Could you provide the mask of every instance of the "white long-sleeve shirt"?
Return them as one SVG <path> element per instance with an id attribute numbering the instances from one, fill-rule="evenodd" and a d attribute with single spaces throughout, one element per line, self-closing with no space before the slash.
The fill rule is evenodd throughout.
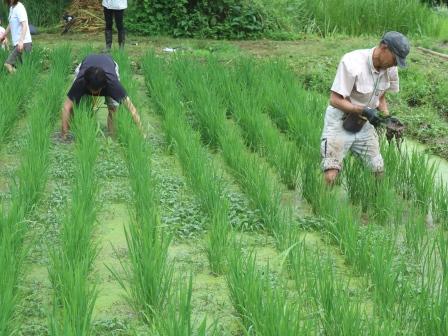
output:
<path id="1" fill-rule="evenodd" d="M 101 5 L 108 9 L 115 10 L 123 10 L 127 8 L 127 0 L 103 0 Z"/>

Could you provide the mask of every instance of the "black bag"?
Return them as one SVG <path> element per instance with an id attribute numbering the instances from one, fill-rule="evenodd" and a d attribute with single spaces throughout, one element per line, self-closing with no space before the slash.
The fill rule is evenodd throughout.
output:
<path id="1" fill-rule="evenodd" d="M 343 119 L 343 128 L 347 131 L 352 133 L 356 133 L 360 131 L 366 122 L 367 120 L 363 118 L 356 114 L 351 113 L 347 113 Z"/>

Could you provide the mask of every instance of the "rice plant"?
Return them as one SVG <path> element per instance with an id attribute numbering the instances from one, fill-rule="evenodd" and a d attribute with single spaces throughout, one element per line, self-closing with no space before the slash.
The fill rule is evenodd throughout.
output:
<path id="1" fill-rule="evenodd" d="M 428 246 L 429 240 L 427 229 L 426 219 L 426 215 L 420 208 L 416 207 L 417 208 L 409 208 L 406 220 L 404 222 L 405 234 L 404 232 L 406 245 L 417 260 L 421 260 L 424 255 L 424 251 Z"/>
<path id="2" fill-rule="evenodd" d="M 312 321 L 306 319 L 303 314 L 301 298 L 297 297 L 291 298 L 280 283 L 272 283 L 267 276 L 269 273 L 269 267 L 263 272 L 257 269 L 255 262 L 255 256 L 252 254 L 242 257 L 238 247 L 235 247 L 229 254 L 229 271 L 226 276 L 232 302 L 242 320 L 246 332 L 264 335 L 288 335 L 309 334 L 312 330 Z"/>
<path id="3" fill-rule="evenodd" d="M 315 270 L 315 275 L 314 280 L 310 287 L 315 304 L 318 308 L 319 317 L 321 328 L 325 334 L 332 335 L 350 335 L 363 332 L 364 328 L 361 308 L 360 303 L 348 297 L 348 287 L 341 282 L 342 281 L 336 278 L 330 261 L 322 261 L 314 264 Z"/>
<path id="4" fill-rule="evenodd" d="M 97 293 L 95 284 L 90 282 L 89 275 L 99 248 L 93 241 L 93 235 L 95 228 L 97 208 L 96 204 L 97 190 L 97 180 L 95 174 L 95 165 L 99 150 L 99 146 L 96 140 L 96 126 L 89 112 L 90 107 L 87 103 L 75 108 L 73 123 L 73 131 L 76 137 L 75 152 L 77 167 L 73 187 L 71 204 L 63 221 L 62 225 L 59 246 L 50 248 L 50 258 L 49 275 L 54 291 L 53 308 L 52 313 L 49 317 L 49 330 L 51 335 L 91 335 L 92 314 L 96 299 Z"/>
<path id="5" fill-rule="evenodd" d="M 155 335 L 166 336 L 204 336 L 209 335 L 211 336 L 219 334 L 214 324 L 207 328 L 206 320 L 204 319 L 197 328 L 194 328 L 194 321 L 192 319 L 192 305 L 191 301 L 192 293 L 192 277 L 190 274 L 189 281 L 186 285 L 182 285 L 183 280 L 176 281 L 179 285 L 170 296 L 170 302 L 167 306 L 167 309 L 155 318 L 154 328 L 156 331 Z"/>
<path id="6" fill-rule="evenodd" d="M 448 185 L 441 182 L 438 188 L 436 188 L 435 193 L 433 198 L 432 209 L 433 216 L 436 221 L 445 228 L 448 226 Z"/>
<path id="7" fill-rule="evenodd" d="M 51 65 L 56 68 L 49 74 L 49 83 L 46 89 L 41 90 L 40 95 L 33 98 L 33 107 L 30 114 L 25 135 L 26 143 L 21 156 L 21 160 L 11 192 L 11 204 L 7 210 L 3 205 L 0 221 L 0 275 L 0 334 L 9 335 L 15 333 L 20 326 L 20 321 L 15 320 L 16 308 L 22 298 L 18 284 L 24 261 L 30 247 L 26 240 L 27 228 L 25 224 L 25 219 L 39 199 L 47 181 L 49 154 L 49 140 L 52 127 L 52 123 L 59 114 L 63 85 L 70 61 L 70 48 L 65 47 L 56 49 L 51 55 Z M 16 87 L 11 100 L 7 99 L 2 101 L 2 127 L 7 125 L 8 114 L 17 114 L 17 106 L 24 107 L 20 104 L 16 106 L 9 105 L 25 94 L 21 87 Z M 27 60 L 16 74 L 18 79 L 24 80 L 27 76 L 34 76 L 39 68 L 36 64 L 41 54 L 37 52 L 33 61 Z M 2 95 L 13 88 L 8 85 L 1 88 Z M 6 134 L 7 127 L 2 129 L 2 137 Z M 12 122 L 16 117 L 8 119 Z M 13 78 L 12 84 L 17 84 Z M 3 110 L 4 105 L 8 110 Z M 32 69 L 33 64 L 36 68 Z"/>

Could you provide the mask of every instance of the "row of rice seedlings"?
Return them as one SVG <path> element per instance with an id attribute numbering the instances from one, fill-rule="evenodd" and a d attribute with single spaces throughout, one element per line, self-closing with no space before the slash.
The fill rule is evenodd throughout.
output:
<path id="1" fill-rule="evenodd" d="M 223 156 L 242 188 L 249 196 L 254 206 L 259 210 L 265 229 L 276 237 L 277 241 L 280 245 L 287 228 L 293 221 L 289 220 L 290 212 L 283 210 L 280 203 L 281 197 L 280 186 L 265 164 L 261 164 L 259 159 L 247 152 L 245 144 L 237 128 L 226 120 L 226 109 L 222 102 L 206 80 L 206 74 L 203 68 L 196 62 L 187 63 L 176 58 L 173 66 L 184 96 L 191 101 L 191 106 L 202 130 L 207 130 L 202 134 L 207 138 L 204 140 L 216 143 L 221 147 Z"/>
<path id="2" fill-rule="evenodd" d="M 132 120 L 130 114 L 120 108 L 117 114 L 117 136 L 123 147 L 123 152 L 128 169 L 132 193 L 131 223 L 125 232 L 128 249 L 129 261 L 121 263 L 126 273 L 123 277 L 113 270 L 113 273 L 126 293 L 130 304 L 143 320 L 149 324 L 153 321 L 155 314 L 160 314 L 167 305 L 173 282 L 173 265 L 168 262 L 168 249 L 172 239 L 172 235 L 162 228 L 160 217 L 158 186 L 152 171 L 150 149 L 143 136 Z M 116 60 L 120 67 L 121 81 L 127 89 L 130 96 L 136 97 L 136 86 L 132 79 L 129 59 L 125 53 L 120 52 L 114 55 Z"/>
<path id="3" fill-rule="evenodd" d="M 400 213 L 396 211 L 396 205 L 400 202 L 390 180 L 391 179 L 380 179 L 374 176 L 363 164 L 359 159 L 348 158 L 344 167 L 343 175 L 345 178 L 345 186 L 350 199 L 353 204 L 361 207 L 362 211 L 368 214 L 370 222 L 374 222 L 382 226 L 392 226 L 401 224 L 402 220 Z"/>
<path id="4" fill-rule="evenodd" d="M 269 176 L 256 158 L 249 158 L 239 135 L 233 127 L 225 122 L 225 113 L 222 106 L 217 98 L 212 99 L 214 94 L 204 80 L 206 75 L 203 68 L 199 68 L 193 64 L 185 64 L 185 67 L 173 66 L 177 71 L 181 82 L 188 91 L 185 95 L 187 99 L 192 101 L 192 109 L 198 113 L 198 117 L 202 123 L 202 129 L 208 129 L 208 134 L 217 134 L 218 138 L 216 142 L 220 144 L 224 157 L 229 165 L 235 172 L 235 176 L 246 191 L 250 195 L 255 206 L 259 207 L 269 202 L 263 203 L 259 202 L 259 195 L 253 195 L 256 189 L 260 194 L 267 190 L 266 186 Z M 293 219 L 287 206 L 281 205 L 277 200 L 280 196 L 279 186 L 275 184 L 270 184 L 276 187 L 275 193 L 270 194 L 270 208 L 277 211 L 278 217 L 274 217 L 276 226 L 266 227 L 277 239 L 279 249 L 285 249 L 296 243 L 291 237 L 297 237 Z M 263 325 L 261 321 L 254 322 L 255 317 L 248 320 L 244 310 L 249 308 L 254 309 L 254 315 L 258 309 L 249 305 L 251 304 L 245 301 L 240 303 L 233 299 L 235 307 L 246 322 L 246 326 L 259 324 Z M 212 113 L 221 114 L 221 126 L 219 131 L 211 129 L 212 125 L 207 123 L 206 110 Z M 261 208 L 262 217 L 265 221 L 272 223 L 272 214 Z M 228 277 L 229 287 L 238 285 L 237 289 L 241 287 L 241 279 L 229 281 L 233 279 Z M 247 280 L 247 289 L 241 290 L 240 297 L 243 293 L 251 290 L 250 284 L 254 276 Z M 272 305 L 276 307 L 276 303 L 282 293 L 274 293 Z M 236 267 L 235 261 L 231 261 L 229 267 L 231 274 Z M 296 329 L 305 328 L 303 321 L 298 323 Z M 341 311 L 352 311 L 352 308 L 344 307 Z M 270 316 L 271 312 L 267 311 L 260 314 Z M 211 116 L 212 120 L 219 120 L 219 117 Z M 202 101 L 203 96 L 211 100 Z M 285 329 L 284 333 L 289 333 L 291 329 Z M 272 332 L 268 329 L 261 334 Z M 245 261 L 250 265 L 250 258 Z M 350 305 L 349 299 L 344 304 Z M 252 288 L 261 288 L 256 286 L 252 284 Z M 207 83 L 213 80 L 209 77 Z M 355 320 L 360 318 L 353 315 Z M 238 295 L 234 291 L 233 297 Z M 238 300 L 245 300 L 241 296 Z M 202 92 L 196 94 L 195 90 Z M 271 183 L 277 183 L 273 179 Z M 352 319 L 355 325 L 358 323 Z M 181 75 L 186 74 L 184 79 Z M 276 318 L 281 320 L 282 316 Z M 268 324 L 272 323 L 268 319 Z M 234 273 L 242 273 L 238 271 Z"/>
<path id="5" fill-rule="evenodd" d="M 299 166 L 300 165 L 298 151 L 294 143 L 282 136 L 266 115 L 262 113 L 264 97 L 263 87 L 258 79 L 258 68 L 257 63 L 249 59 L 245 59 L 237 64 L 232 70 L 221 65 L 215 59 L 210 59 L 207 65 L 207 72 L 212 74 L 209 79 L 212 85 L 215 85 L 217 92 L 221 92 L 226 105 L 243 130 L 246 140 L 250 146 L 256 149 L 261 155 L 265 156 L 267 160 L 276 170 L 279 174 L 283 183 L 290 189 L 295 189 L 297 182 Z"/>
<path id="6" fill-rule="evenodd" d="M 377 320 L 368 316 L 368 306 L 363 297 L 363 290 L 351 285 L 349 280 L 336 274 L 334 263 L 328 252 L 322 254 L 322 249 L 317 246 L 306 246 L 306 236 L 297 241 L 297 235 L 293 235 L 291 241 L 291 247 L 287 252 L 287 258 L 288 266 L 291 270 L 292 279 L 299 296 L 303 298 L 308 316 L 315 316 L 323 333 L 333 335 L 342 335 L 361 334 L 372 328 L 378 328 L 379 324 Z M 360 295 L 355 294 L 354 290 L 361 291 Z"/>
<path id="7" fill-rule="evenodd" d="M 239 268 L 235 269 L 235 261 L 237 266 L 244 260 L 239 249 L 229 250 L 225 248 L 223 257 L 227 258 L 229 253 L 234 257 L 230 259 L 226 275 L 231 289 L 237 286 L 242 289 L 233 295 L 234 301 L 240 299 L 241 294 L 249 290 L 248 286 L 258 289 L 259 293 L 269 293 L 266 300 L 267 304 L 261 303 L 261 295 L 253 296 L 258 300 L 247 307 L 235 304 L 242 310 L 251 309 L 256 319 L 249 324 L 257 331 L 270 336 L 278 333 L 278 324 L 272 323 L 281 319 L 281 334 L 295 334 L 298 329 L 288 323 L 291 315 L 295 319 L 295 314 L 290 315 L 296 308 L 291 304 L 285 313 L 284 306 L 287 298 L 286 293 L 272 289 L 264 279 L 256 277 L 254 272 L 247 274 L 247 281 L 243 284 L 234 276 L 244 272 Z M 166 118 L 165 127 L 172 138 L 176 140 L 176 147 L 185 153 L 178 155 L 186 168 L 192 168 L 191 174 L 204 172 L 194 167 L 203 164 L 204 167 L 214 169 L 207 163 L 209 161 L 205 151 L 201 150 L 202 156 L 190 156 L 197 162 L 189 162 L 187 156 L 193 152 L 182 147 L 192 145 L 198 149 L 202 148 L 198 136 L 193 136 L 195 143 L 187 140 L 186 133 L 187 127 L 185 118 L 180 118 L 178 111 L 182 109 L 179 98 L 176 94 L 174 83 L 163 66 L 163 62 L 151 55 L 145 59 L 144 66 L 145 72 L 151 82 L 150 87 L 153 97 L 157 102 L 159 108 L 163 110 Z M 219 182 L 215 179 L 216 175 L 206 175 L 198 178 L 206 180 L 207 185 L 196 177 L 195 181 L 200 185 L 192 187 L 201 195 L 202 201 L 209 213 L 215 213 L 228 226 L 226 212 L 227 207 L 226 202 L 220 205 L 222 192 L 221 187 L 213 188 L 214 192 L 210 194 L 206 189 Z M 220 240 L 217 244 L 227 248 L 228 242 Z M 176 110 L 168 108 L 173 102 L 178 105 Z M 269 321 L 264 320 L 266 313 L 274 318 Z M 265 306 L 264 310 L 257 309 L 260 305 Z M 213 222 L 212 226 L 221 225 Z M 195 134 L 190 130 L 190 136 Z M 295 320 L 299 325 L 301 320 Z M 250 264 L 254 267 L 254 260 Z M 212 231 L 219 228 L 211 228 Z"/>
<path id="8" fill-rule="evenodd" d="M 19 118 L 25 102 L 27 101 L 26 97 L 29 96 L 29 86 L 22 84 L 27 83 L 31 83 L 37 76 L 42 67 L 41 65 L 43 54 L 41 50 L 34 50 L 32 54 L 24 55 L 24 62 L 19 67 L 17 72 L 12 76 L 8 76 L 7 85 L 6 83 L 0 87 L 0 99 L 1 103 L 0 124 L 0 143 L 4 142 L 11 129 L 13 128 L 14 124 Z"/>
<path id="9" fill-rule="evenodd" d="M 99 150 L 99 146 L 96 140 L 96 124 L 93 122 L 89 104 L 85 103 L 75 108 L 72 129 L 76 139 L 75 147 L 76 173 L 74 178 L 71 203 L 63 220 L 60 235 L 60 241 L 58 245 L 50 248 L 50 257 L 49 276 L 54 292 L 52 313 L 49 317 L 49 331 L 51 335 L 90 335 L 92 330 L 91 319 L 97 295 L 96 286 L 89 277 L 98 249 L 98 245 L 92 241 L 96 223 L 98 182 L 95 172 L 95 165 Z"/>
<path id="10" fill-rule="evenodd" d="M 168 72 L 164 63 L 153 54 L 149 54 L 144 59 L 143 66 L 148 88 L 157 104 L 158 110 L 164 117 L 164 126 L 169 138 L 174 140 L 175 150 L 181 163 L 189 185 L 196 193 L 204 210 L 210 218 L 210 225 L 208 226 L 207 255 L 212 273 L 219 274 L 224 273 L 225 262 L 231 231 L 228 213 L 229 209 L 228 202 L 224 196 L 222 181 L 209 158 L 207 150 L 201 144 L 200 135 L 189 126 L 184 113 L 180 113 L 184 108 L 181 103 L 181 98 L 172 77 Z"/>
<path id="11" fill-rule="evenodd" d="M 279 333 L 283 335 L 294 334 L 298 332 L 304 332 L 309 333 L 312 321 L 304 320 L 301 315 L 301 309 L 300 305 L 291 305 L 287 300 L 286 293 L 278 289 L 275 289 L 270 286 L 265 277 L 259 277 L 255 270 L 255 259 L 250 257 L 247 259 L 238 254 L 239 249 L 234 249 L 230 258 L 229 270 L 226 275 L 234 304 L 240 315 L 245 323 L 247 329 L 253 328 L 257 332 L 269 335 L 274 335 Z M 158 61 L 160 67 L 147 68 L 146 74 L 151 74 L 152 81 L 156 81 L 154 77 L 158 78 L 157 73 L 163 74 L 163 78 L 166 78 L 168 84 L 174 82 L 169 78 L 168 71 L 160 69 L 162 61 Z M 167 89 L 168 85 L 164 85 L 162 90 L 152 91 L 156 100 L 162 95 L 172 90 Z M 254 296 L 248 299 L 244 298 L 245 294 L 255 291 Z M 171 101 L 178 102 L 179 98 L 172 95 L 168 95 Z M 159 105 L 166 107 L 171 103 L 161 101 Z M 180 124 L 176 132 L 182 132 Z M 241 269 L 243 264 L 248 269 Z M 263 295 L 266 301 L 260 299 Z M 292 318 L 293 324 L 288 323 Z M 260 305 L 265 308 L 259 310 Z M 283 309 L 285 302 L 287 308 Z M 171 137 L 176 137 L 175 132 Z M 281 323 L 274 323 L 279 320 Z M 341 311 L 346 311 L 342 307 Z M 249 312 L 250 317 L 246 316 Z M 252 298 L 256 298 L 255 302 Z"/>
<path id="12" fill-rule="evenodd" d="M 420 273 L 421 271 L 421 281 L 418 285 L 418 294 L 415 298 L 416 303 L 412 308 L 412 313 L 414 318 L 412 322 L 416 325 L 417 335 L 435 335 L 440 336 L 448 334 L 448 316 L 446 308 L 446 303 L 448 299 L 447 263 L 448 257 L 448 241 L 445 230 L 439 229 L 434 240 L 431 244 L 430 248 L 426 250 L 424 257 L 425 262 L 421 264 Z"/>
<path id="13" fill-rule="evenodd" d="M 263 103 L 262 105 L 264 94 L 262 88 L 258 88 L 258 95 L 261 91 L 262 93 L 261 97 L 257 95 L 257 91 L 248 93 L 250 92 L 248 90 L 244 91 L 244 85 L 230 89 L 229 90 L 230 94 L 228 95 L 232 98 L 228 99 L 234 102 L 229 104 L 232 106 L 235 111 L 237 118 L 240 118 L 240 123 L 245 124 L 243 127 L 247 127 L 245 128 L 248 129 L 248 133 L 253 135 L 251 139 L 264 136 L 262 132 L 265 132 L 270 135 L 274 134 L 269 126 L 262 127 L 268 124 L 262 124 L 261 120 L 256 118 L 260 114 L 256 112 L 263 110 Z M 247 87 L 257 85 L 257 81 L 255 78 L 254 73 L 250 73 L 251 71 L 247 68 L 250 67 L 256 69 L 255 65 L 250 63 L 241 65 L 245 69 L 242 71 L 238 67 L 238 76 L 242 76 L 244 78 L 249 79 L 250 83 L 245 83 Z M 350 307 L 349 311 L 341 310 L 340 312 L 341 314 L 348 313 L 352 318 L 348 319 L 348 325 L 354 328 L 351 330 L 356 330 L 359 326 L 355 324 L 349 324 L 352 322 L 359 322 L 359 320 L 353 319 L 353 315 L 354 316 L 358 315 L 359 307 L 355 306 L 351 306 L 348 302 L 346 307 Z M 250 101 L 254 96 L 258 104 L 254 104 L 257 108 L 250 108 L 250 104 L 244 104 L 244 101 Z M 388 290 L 387 286 L 385 286 L 375 292 L 382 293 Z M 378 216 L 389 212 L 383 211 L 373 211 Z M 382 206 L 375 201 L 375 210 L 380 210 Z M 238 82 L 237 78 L 233 77 L 233 83 Z M 240 112 L 237 105 L 243 106 Z M 379 200 L 383 201 L 386 198 L 382 197 L 383 198 L 378 197 Z M 328 331 L 328 326 L 333 325 L 333 323 L 329 323 L 326 328 Z M 387 205 L 387 210 L 389 207 L 389 203 L 386 202 L 384 205 Z M 274 152 L 279 150 L 275 148 L 271 148 Z M 217 65 L 214 63 L 214 68 L 216 72 Z M 263 131 L 257 134 L 257 129 Z M 372 271 L 377 271 L 378 268 L 373 268 Z M 353 239 L 352 242 L 355 243 L 357 239 Z M 387 255 L 391 258 L 393 253 Z M 239 93 L 237 94 L 234 93 L 235 89 Z M 341 320 L 340 315 L 336 320 Z M 344 221 L 338 222 L 344 225 Z M 365 260 L 366 254 L 361 260 Z M 259 71 L 252 70 L 255 72 L 259 74 Z M 316 189 L 310 188 L 315 192 L 316 192 Z M 340 238 L 344 237 L 343 235 L 339 235 Z M 331 284 L 334 282 L 331 281 L 327 284 Z M 245 115 L 248 111 L 250 115 Z M 210 78 L 209 80 L 211 81 L 214 79 Z M 235 103 L 235 107 L 231 105 Z M 336 291 L 340 293 L 340 289 Z M 238 99 L 239 96 L 243 99 Z M 229 82 L 227 85 L 231 86 Z M 384 214 L 382 217 L 386 217 L 388 219 Z M 378 285 L 381 283 L 377 281 Z M 377 194 L 382 191 L 381 189 Z M 258 80 L 258 83 L 262 82 Z M 381 186 L 384 184 L 378 184 Z M 310 288 L 316 288 L 314 286 Z M 296 170 L 298 166 L 297 163 Z M 297 149 L 294 151 L 297 152 Z"/>
<path id="14" fill-rule="evenodd" d="M 29 119 L 25 137 L 26 141 L 20 165 L 17 172 L 15 183 L 12 188 L 12 198 L 8 211 L 3 204 L 0 222 L 0 335 L 12 335 L 20 326 L 20 321 L 16 320 L 15 312 L 18 304 L 22 298 L 18 285 L 22 270 L 24 260 L 30 247 L 25 241 L 27 230 L 25 219 L 38 201 L 41 195 L 47 180 L 50 142 L 50 137 L 53 121 L 57 118 L 62 100 L 61 96 L 66 78 L 68 66 L 70 62 L 70 48 L 64 47 L 56 50 L 52 53 L 50 63 L 52 67 L 45 89 L 40 90 L 40 94 L 33 99 L 33 107 Z M 23 70 L 34 74 L 30 69 L 25 70 L 29 64 L 23 66 L 15 75 L 23 79 L 19 72 Z M 19 91 L 23 85 L 13 88 Z M 2 114 L 9 112 L 2 109 Z M 3 101 L 8 106 L 9 102 Z"/>

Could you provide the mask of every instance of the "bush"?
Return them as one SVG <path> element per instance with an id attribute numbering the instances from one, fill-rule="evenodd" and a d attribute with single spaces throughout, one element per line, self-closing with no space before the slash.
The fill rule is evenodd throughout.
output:
<path id="1" fill-rule="evenodd" d="M 129 30 L 143 34 L 167 34 L 176 37 L 198 37 L 239 39 L 244 38 L 253 38 L 261 36 L 267 28 L 264 19 L 263 7 L 249 0 L 149 0 L 137 1 L 130 1 L 127 17 L 127 26 Z"/>

